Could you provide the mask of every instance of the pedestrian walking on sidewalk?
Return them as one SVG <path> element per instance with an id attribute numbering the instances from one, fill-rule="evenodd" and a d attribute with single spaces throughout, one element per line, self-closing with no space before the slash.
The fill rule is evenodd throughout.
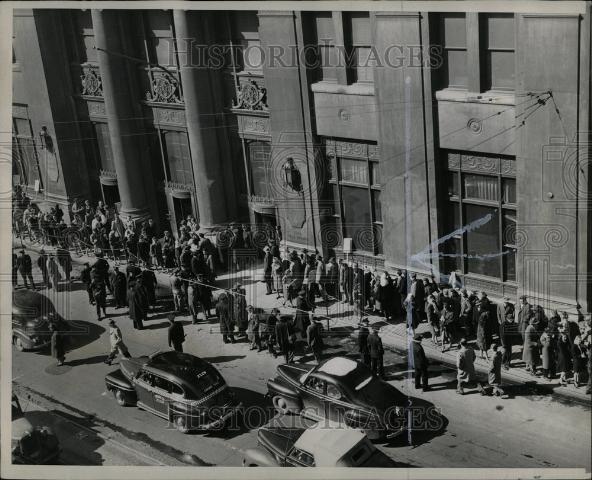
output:
<path id="1" fill-rule="evenodd" d="M 263 261 L 264 281 L 266 285 L 266 294 L 269 295 L 273 293 L 273 287 L 272 268 L 273 258 L 269 246 L 265 246 L 263 249 L 264 253 L 265 253 Z"/>
<path id="2" fill-rule="evenodd" d="M 65 338 L 63 334 L 54 323 L 50 323 L 51 339 L 50 341 L 52 357 L 58 361 L 58 366 L 62 366 L 65 361 Z"/>
<path id="3" fill-rule="evenodd" d="M 91 285 L 92 283 L 91 270 L 90 263 L 86 262 L 80 274 L 80 280 L 85 284 L 88 297 L 89 304 L 94 304 L 94 299 L 92 293 L 92 289 Z"/>
<path id="4" fill-rule="evenodd" d="M 428 382 L 428 370 L 429 362 L 421 343 L 423 338 L 423 334 L 415 334 L 412 347 L 413 363 L 415 371 L 415 389 L 419 389 L 421 387 L 423 391 L 427 391 L 429 389 Z"/>
<path id="5" fill-rule="evenodd" d="M 47 262 L 47 269 L 48 273 L 51 283 L 51 287 L 57 291 L 59 291 L 59 287 L 60 275 L 57 263 L 53 255 L 49 255 Z"/>
<path id="6" fill-rule="evenodd" d="M 247 337 L 250 343 L 250 350 L 254 350 L 256 348 L 260 349 L 259 324 L 259 316 L 255 312 L 255 308 L 250 304 L 247 308 L 248 323 L 247 330 Z"/>
<path id="7" fill-rule="evenodd" d="M 494 343 L 490 346 L 493 354 L 490 362 L 488 374 L 488 383 L 492 390 L 492 394 L 498 396 L 502 396 L 506 393 L 501 389 L 501 370 L 503 361 L 503 357 L 502 352 L 499 352 L 498 345 Z"/>
<path id="8" fill-rule="evenodd" d="M 234 323 L 231 314 L 228 296 L 226 293 L 221 293 L 218 298 L 218 301 L 216 305 L 216 311 L 219 321 L 220 331 L 222 335 L 224 343 L 234 343 Z"/>
<path id="9" fill-rule="evenodd" d="M 126 303 L 127 284 L 126 277 L 124 273 L 120 271 L 118 267 L 114 267 L 114 273 L 115 273 L 112 284 L 112 289 L 114 297 L 116 309 L 124 307 Z"/>
<path id="10" fill-rule="evenodd" d="M 130 358 L 131 356 L 127 347 L 123 341 L 122 333 L 112 318 L 109 322 L 109 329 L 110 345 L 111 349 L 109 355 L 104 361 L 105 364 L 111 365 L 118 353 L 123 357 Z"/>
<path id="11" fill-rule="evenodd" d="M 295 336 L 292 324 L 288 316 L 281 315 L 275 329 L 276 339 L 278 346 L 279 352 L 284 355 L 285 363 L 288 364 L 293 362 L 295 340 Z"/>
<path id="12" fill-rule="evenodd" d="M 42 248 L 41 248 L 37 262 L 38 267 L 41 271 L 44 284 L 48 287 L 50 286 L 50 282 L 48 273 L 47 268 L 47 260 L 48 258 L 46 253 L 44 249 Z"/>
<path id="13" fill-rule="evenodd" d="M 319 319 L 314 316 L 312 323 L 308 326 L 307 331 L 307 342 L 309 347 L 313 354 L 317 364 L 321 361 L 322 357 L 322 353 L 324 346 L 322 335 L 322 326 Z"/>
<path id="14" fill-rule="evenodd" d="M 370 355 L 370 367 L 373 375 L 376 376 L 384 377 L 384 365 L 383 361 L 384 351 L 382 341 L 378 333 L 380 327 L 374 325 L 367 341 Z"/>
<path id="15" fill-rule="evenodd" d="M 168 345 L 178 352 L 183 352 L 183 344 L 186 337 L 182 323 L 175 321 L 175 313 L 169 313 L 167 317 L 170 324 L 168 331 Z"/>
<path id="16" fill-rule="evenodd" d="M 457 388 L 456 392 L 459 394 L 464 395 L 464 390 L 463 385 L 471 387 L 474 383 L 482 395 L 486 393 L 482 385 L 477 379 L 474 365 L 475 357 L 475 353 L 473 349 L 468 346 L 468 341 L 464 338 L 460 340 L 460 347 L 457 356 L 456 364 L 457 368 Z"/>
<path id="17" fill-rule="evenodd" d="M 360 323 L 360 329 L 358 335 L 358 347 L 360 355 L 360 361 L 364 363 L 365 365 L 370 366 L 370 354 L 368 346 L 369 328 L 369 322 L 368 318 L 363 318 Z"/>
<path id="18" fill-rule="evenodd" d="M 32 261 L 30 256 L 24 250 L 20 250 L 17 260 L 18 271 L 23 279 L 25 288 L 29 289 L 28 282 L 29 280 L 31 284 L 31 288 L 35 290 L 35 285 L 32 274 Z"/>

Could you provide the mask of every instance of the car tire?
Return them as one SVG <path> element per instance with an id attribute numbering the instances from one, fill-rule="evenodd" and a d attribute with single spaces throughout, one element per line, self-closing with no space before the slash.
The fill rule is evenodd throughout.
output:
<path id="1" fill-rule="evenodd" d="M 279 412 L 283 414 L 290 413 L 298 413 L 299 409 L 295 402 L 284 397 L 280 396 L 274 396 L 272 399 L 273 407 Z"/>
<path id="2" fill-rule="evenodd" d="M 182 433 L 187 434 L 190 430 L 187 424 L 186 418 L 182 416 L 177 416 L 173 418 L 173 422 L 177 430 Z"/>
<path id="3" fill-rule="evenodd" d="M 113 392 L 114 397 L 118 405 L 123 406 L 127 406 L 128 404 L 127 400 L 124 393 L 120 390 L 116 388 Z"/>
<path id="4" fill-rule="evenodd" d="M 14 340 L 14 343 L 17 350 L 22 352 L 23 350 L 24 352 L 25 348 L 23 344 L 21 339 L 18 337 L 17 336 Z"/>

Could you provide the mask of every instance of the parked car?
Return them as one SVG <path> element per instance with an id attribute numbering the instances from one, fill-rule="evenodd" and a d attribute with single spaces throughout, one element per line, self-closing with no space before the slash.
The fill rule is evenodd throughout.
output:
<path id="1" fill-rule="evenodd" d="M 322 422 L 316 423 L 303 417 L 281 415 L 276 417 L 267 425 L 258 430 L 258 448 L 246 449 L 243 459 L 243 466 L 250 467 L 262 466 L 303 467 L 352 467 L 379 468 L 396 467 L 400 465 L 375 447 L 363 432 Z"/>
<path id="2" fill-rule="evenodd" d="M 67 329 L 67 323 L 57 312 L 52 302 L 44 294 L 29 290 L 13 290 L 13 297 L 12 322 L 12 342 L 19 351 L 30 350 L 40 350 L 50 345 L 51 333 L 49 327 L 49 323 L 55 323 L 59 329 Z"/>
<path id="3" fill-rule="evenodd" d="M 407 397 L 393 386 L 374 376 L 366 365 L 346 357 L 332 357 L 316 365 L 306 365 L 284 364 L 277 367 L 277 376 L 267 382 L 268 391 L 267 396 L 271 398 L 275 409 L 281 413 L 298 413 L 313 419 L 328 419 L 350 427 L 362 429 L 370 439 L 391 438 L 401 434 L 406 428 L 406 416 Z"/>
<path id="4" fill-rule="evenodd" d="M 242 404 L 237 401 L 234 394 L 218 371 L 209 363 L 193 355 L 171 351 L 140 357 L 120 360 L 120 369 L 108 374 L 105 379 L 107 390 L 112 392 L 118 404 L 122 406 L 135 405 L 173 423 L 178 430 L 184 433 L 194 430 L 213 430 L 222 429 L 230 419 L 240 412 Z"/>
<path id="5" fill-rule="evenodd" d="M 17 396 L 12 394 L 12 433 L 11 438 L 12 460 L 12 464 L 20 464 L 35 465 L 55 463 L 59 457 L 60 451 L 59 441 L 50 428 L 45 426 L 33 426 L 23 412 Z"/>

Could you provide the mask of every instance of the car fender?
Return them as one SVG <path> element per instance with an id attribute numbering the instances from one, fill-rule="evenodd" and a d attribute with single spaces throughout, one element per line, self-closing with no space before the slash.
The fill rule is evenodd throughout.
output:
<path id="1" fill-rule="evenodd" d="M 112 390 L 116 388 L 121 390 L 127 393 L 127 392 L 135 394 L 136 393 L 134 385 L 123 374 L 120 369 L 110 373 L 105 376 L 105 380 L 106 386 L 108 390 Z"/>
<path id="2" fill-rule="evenodd" d="M 252 448 L 244 451 L 243 458 L 243 466 L 248 466 L 252 464 L 256 464 L 258 466 L 277 467 L 279 465 L 275 457 L 268 452 L 258 448 Z"/>
<path id="3" fill-rule="evenodd" d="M 276 395 L 283 395 L 291 398 L 295 400 L 300 400 L 300 395 L 296 388 L 289 386 L 285 383 L 280 380 L 274 379 L 270 379 L 267 383 L 268 392 L 268 396 L 272 397 Z"/>

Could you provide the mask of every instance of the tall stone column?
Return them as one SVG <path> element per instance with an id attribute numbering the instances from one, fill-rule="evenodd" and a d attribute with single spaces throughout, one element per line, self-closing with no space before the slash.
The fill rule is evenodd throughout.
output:
<path id="1" fill-rule="evenodd" d="M 131 90 L 129 80 L 126 75 L 128 71 L 125 59 L 111 54 L 124 53 L 121 38 L 117 11 L 99 10 L 92 10 L 92 19 L 96 45 L 98 49 L 97 55 L 102 81 L 105 107 L 121 203 L 121 216 L 137 220 L 149 217 L 149 189 L 144 180 L 144 172 L 148 164 L 147 159 L 141 159 L 141 147 L 138 142 L 138 126 L 132 102 L 139 100 Z"/>
<path id="2" fill-rule="evenodd" d="M 219 224 L 228 220 L 227 202 L 222 169 L 222 161 L 218 146 L 217 131 L 213 105 L 213 89 L 220 87 L 211 81 L 209 69 L 198 63 L 204 61 L 196 47 L 210 44 L 207 37 L 205 27 L 208 17 L 208 13 L 174 10 L 174 22 L 186 116 L 189 144 L 192 158 L 198 208 L 200 229 L 206 231 Z"/>

